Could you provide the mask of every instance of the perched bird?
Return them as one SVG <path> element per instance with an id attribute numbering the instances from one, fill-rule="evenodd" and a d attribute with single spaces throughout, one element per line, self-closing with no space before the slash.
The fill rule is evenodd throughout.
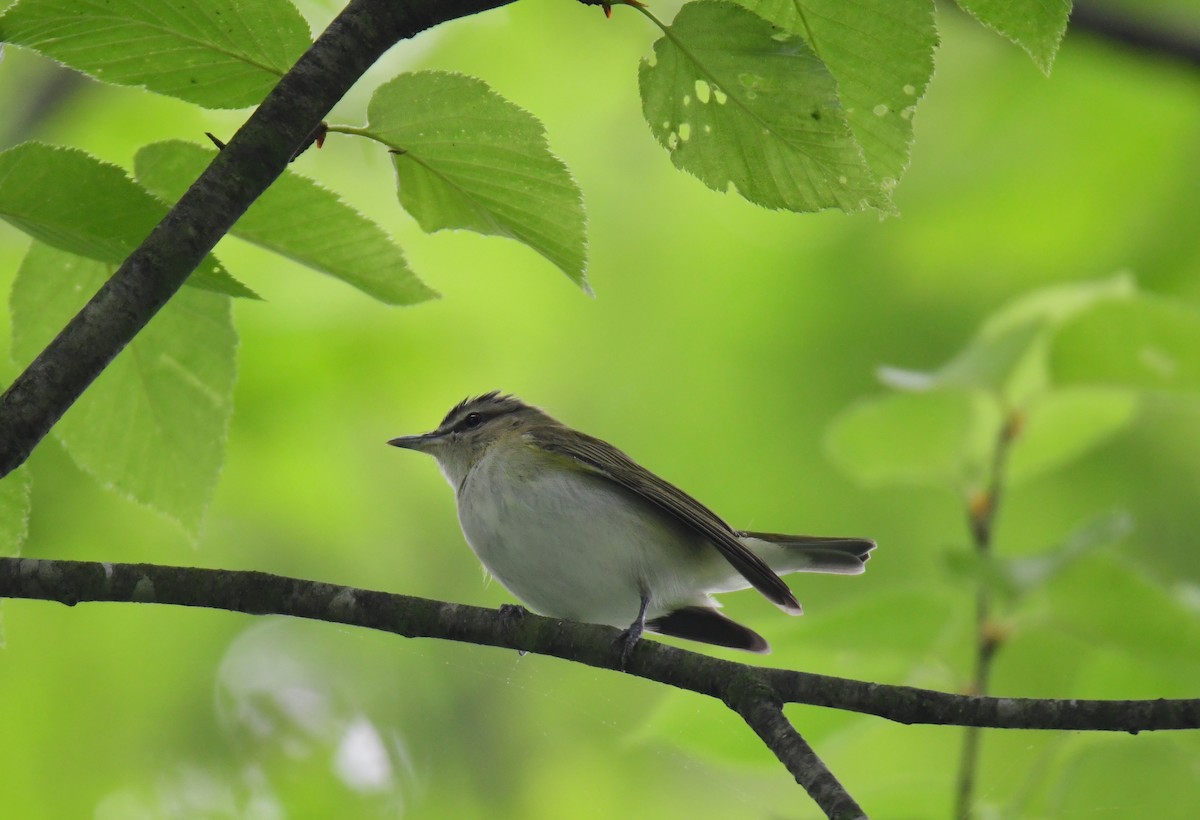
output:
<path id="1" fill-rule="evenodd" d="M 530 609 L 551 617 L 624 627 L 620 641 L 623 663 L 644 630 L 751 652 L 769 652 L 769 645 L 759 634 L 719 613 L 711 594 L 753 587 L 788 614 L 801 615 L 802 607 L 779 575 L 797 572 L 860 574 L 875 544 L 868 539 L 774 534 L 735 530 L 693 497 L 655 475 L 603 440 L 578 432 L 515 397 L 493 392 L 456 404 L 433 432 L 390 439 L 390 445 L 431 454 L 455 491 L 460 524 L 468 542 L 487 570 Z"/>

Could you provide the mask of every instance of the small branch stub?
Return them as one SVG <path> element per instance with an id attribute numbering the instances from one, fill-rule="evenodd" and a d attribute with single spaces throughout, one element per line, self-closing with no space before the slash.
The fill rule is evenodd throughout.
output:
<path id="1" fill-rule="evenodd" d="M 637 0 L 607 0 L 579 0 L 580 3 L 586 6 L 600 6 L 605 14 L 606 18 L 611 18 L 612 14 L 612 7 L 615 5 L 626 5 L 645 8 L 646 4 Z"/>

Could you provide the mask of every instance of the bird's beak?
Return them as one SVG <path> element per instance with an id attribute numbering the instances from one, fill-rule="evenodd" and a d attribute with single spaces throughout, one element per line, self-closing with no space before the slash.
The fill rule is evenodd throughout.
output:
<path id="1" fill-rule="evenodd" d="M 391 439 L 387 443 L 392 446 L 428 453 L 431 447 L 441 440 L 441 436 L 436 431 L 417 435 L 403 436 Z"/>

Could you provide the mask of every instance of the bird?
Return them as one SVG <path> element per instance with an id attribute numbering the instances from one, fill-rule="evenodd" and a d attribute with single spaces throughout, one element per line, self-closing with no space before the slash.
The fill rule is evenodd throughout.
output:
<path id="1" fill-rule="evenodd" d="M 768 642 L 755 631 L 723 615 L 712 595 L 753 587 L 788 615 L 802 615 L 802 606 L 780 576 L 795 572 L 861 574 L 876 543 L 866 538 L 808 536 L 736 530 L 695 498 L 643 467 L 610 443 L 573 429 L 514 396 L 495 391 L 460 401 L 431 432 L 392 438 L 387 444 L 432 455 L 455 493 L 459 521 L 466 540 L 489 574 L 532 611 L 554 618 L 621 627 L 617 642 L 623 666 L 645 631 L 759 654 L 771 651 Z"/>

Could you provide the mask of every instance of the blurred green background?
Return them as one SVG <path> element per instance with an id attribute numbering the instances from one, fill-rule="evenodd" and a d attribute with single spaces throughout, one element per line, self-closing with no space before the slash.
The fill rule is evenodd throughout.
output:
<path id="1" fill-rule="evenodd" d="M 640 118 L 635 68 L 657 33 L 638 15 L 532 0 L 429 32 L 395 49 L 329 118 L 359 125 L 372 87 L 398 71 L 428 67 L 474 74 L 545 121 L 552 146 L 577 176 L 589 209 L 592 300 L 525 246 L 466 234 L 425 235 L 396 206 L 388 159 L 377 146 L 338 134 L 294 163 L 388 228 L 443 300 L 398 310 L 232 239 L 217 248 L 232 273 L 267 299 L 238 302 L 239 378 L 227 462 L 203 538 L 194 545 L 174 524 L 98 486 L 49 438 L 36 450 L 29 556 L 255 569 L 489 606 L 512 600 L 497 583 L 487 583 L 457 528 L 452 495 L 431 460 L 384 446 L 390 436 L 429 429 L 461 397 L 500 387 L 616 444 L 741 527 L 874 537 L 881 544 L 864 577 L 793 577 L 807 616 L 788 620 L 753 592 L 724 596 L 729 611 L 772 641 L 771 665 L 960 692 L 971 671 L 973 588 L 947 566 L 969 544 L 962 498 L 949 487 L 859 488 L 833 468 L 821 441 L 832 418 L 859 398 L 877 393 L 876 366 L 934 367 L 952 355 L 997 306 L 1040 285 L 1132 272 L 1145 289 L 1200 303 L 1200 81 L 1194 69 L 1069 33 L 1050 79 L 1019 50 L 949 8 L 938 11 L 943 42 L 930 91 L 918 110 L 912 166 L 895 193 L 900 216 L 766 213 L 675 171 Z M 318 624 L 141 606 L 4 601 L 0 678 L 0 792 L 7 817 L 257 816 L 564 817 L 816 817 L 818 810 L 737 718 L 719 703 L 626 677 L 501 650 L 410 640 Z M 1079 462 L 1016 488 L 1001 513 L 995 550 L 1004 555 L 1038 554 L 1092 516 L 1122 508 L 1137 522 L 1131 537 L 1090 555 L 1003 618 L 1013 634 L 995 664 L 995 694 L 1050 697 L 1194 697 L 1200 674 L 1200 408 L 1193 400 L 1147 400 L 1134 427 Z M 985 735 L 978 796 L 983 817 L 1192 816 L 1200 800 L 1200 738 L 1195 733 L 1127 736 L 995 731 Z M 231 134 L 245 114 L 204 112 L 169 98 L 82 81 L 45 116 L 28 116 L 59 69 L 29 53 L 9 48 L 0 69 L 3 144 L 31 138 L 77 146 L 128 168 L 138 147 L 155 140 Z M 788 715 L 859 801 L 879 817 L 946 817 L 951 807 L 961 730 L 893 725 L 870 717 L 792 707 Z M 0 224 L 0 285 L 7 290 L 28 240 Z M 318 29 L 331 10 L 302 5 Z"/>

